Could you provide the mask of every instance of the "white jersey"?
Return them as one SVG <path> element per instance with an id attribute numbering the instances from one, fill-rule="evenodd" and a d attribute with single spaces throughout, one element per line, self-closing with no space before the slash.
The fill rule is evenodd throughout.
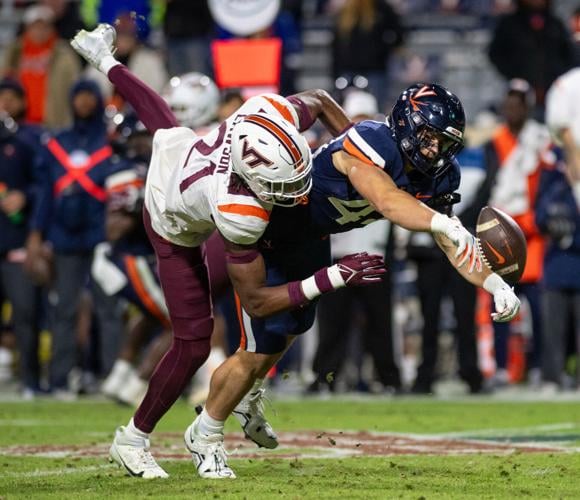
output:
<path id="1" fill-rule="evenodd" d="M 553 84 L 549 90 L 546 97 L 546 122 L 556 142 L 560 143 L 558 138 L 561 130 L 565 128 L 569 128 L 574 138 L 577 145 L 580 146 L 580 68 L 575 68 L 560 76 Z"/>
<path id="2" fill-rule="evenodd" d="M 260 200 L 233 175 L 230 159 L 232 128 L 247 114 L 262 112 L 281 116 L 299 128 L 299 118 L 292 104 L 283 97 L 272 94 L 264 94 L 250 99 L 223 123 L 203 136 L 196 135 L 192 130 L 182 127 L 158 130 L 155 134 L 153 142 L 153 152 L 146 184 L 145 205 L 151 217 L 152 227 L 160 236 L 178 245 L 191 247 L 200 245 L 216 229 L 228 240 L 238 244 L 252 244 L 260 238 L 267 226 L 272 205 Z"/>

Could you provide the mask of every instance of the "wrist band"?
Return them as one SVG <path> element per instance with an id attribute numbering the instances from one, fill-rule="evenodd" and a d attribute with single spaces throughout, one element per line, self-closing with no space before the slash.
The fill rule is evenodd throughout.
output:
<path id="1" fill-rule="evenodd" d="M 308 299 L 303 292 L 300 281 L 295 281 L 288 284 L 288 291 L 290 300 L 292 307 L 299 307 L 307 303 Z"/>
<path id="2" fill-rule="evenodd" d="M 505 282 L 500 276 L 495 273 L 492 273 L 485 279 L 482 285 L 484 289 L 493 295 L 499 290 L 509 286 Z"/>
<path id="3" fill-rule="evenodd" d="M 99 64 L 99 70 L 106 75 L 107 75 L 110 70 L 114 67 L 121 64 L 120 62 L 115 59 L 112 55 L 108 55 L 103 57 Z"/>
<path id="4" fill-rule="evenodd" d="M 446 233 L 448 227 L 450 222 L 450 218 L 438 212 L 433 215 L 430 225 L 431 229 L 431 232 Z"/>

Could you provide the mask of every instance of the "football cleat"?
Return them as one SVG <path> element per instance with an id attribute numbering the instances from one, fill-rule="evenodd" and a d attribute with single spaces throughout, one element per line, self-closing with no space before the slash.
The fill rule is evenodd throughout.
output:
<path id="1" fill-rule="evenodd" d="M 131 365 L 126 360 L 117 360 L 114 365 L 112 370 L 104 381 L 101 387 L 101 392 L 106 396 L 113 399 L 117 398 L 119 392 L 133 372 L 134 371 Z"/>
<path id="2" fill-rule="evenodd" d="M 264 409 L 265 389 L 262 388 L 254 392 L 247 394 L 241 402 L 236 407 L 233 412 L 234 415 L 242 427 L 246 437 L 251 440 L 260 447 L 275 449 L 278 445 L 278 437 L 264 416 Z"/>
<path id="3" fill-rule="evenodd" d="M 110 24 L 101 23 L 93 31 L 80 30 L 70 42 L 73 49 L 91 64 L 91 65 L 100 70 L 100 65 L 103 59 L 107 56 L 113 56 L 113 45 L 116 39 L 116 31 Z"/>
<path id="4" fill-rule="evenodd" d="M 134 370 L 129 376 L 122 387 L 121 387 L 117 393 L 117 398 L 119 402 L 135 407 L 139 406 L 145 397 L 148 387 L 148 382 L 139 377 Z"/>
<path id="5" fill-rule="evenodd" d="M 168 478 L 169 476 L 156 462 L 149 450 L 150 446 L 149 439 L 131 436 L 127 435 L 125 427 L 121 426 L 117 430 L 112 444 L 110 448 L 110 462 L 115 462 L 122 467 L 132 476 L 146 479 L 159 478 Z"/>
<path id="6" fill-rule="evenodd" d="M 224 447 L 224 438 L 223 434 L 215 434 L 207 436 L 197 433 L 197 424 L 199 417 L 185 430 L 184 439 L 186 447 L 192 455 L 192 459 L 198 473 L 202 478 L 217 479 L 235 479 L 236 475 L 227 463 L 227 453 Z"/>

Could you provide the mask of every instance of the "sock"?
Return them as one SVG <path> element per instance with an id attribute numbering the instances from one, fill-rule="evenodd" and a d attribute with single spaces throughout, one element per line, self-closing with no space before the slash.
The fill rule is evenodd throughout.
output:
<path id="1" fill-rule="evenodd" d="M 197 428 L 197 432 L 205 436 L 216 434 L 223 434 L 223 432 L 225 421 L 216 420 L 211 417 L 204 408 L 198 419 Z"/>
<path id="2" fill-rule="evenodd" d="M 132 417 L 125 429 L 125 433 L 130 437 L 135 437 L 148 439 L 149 434 L 140 430 L 135 426 L 133 418 Z"/>

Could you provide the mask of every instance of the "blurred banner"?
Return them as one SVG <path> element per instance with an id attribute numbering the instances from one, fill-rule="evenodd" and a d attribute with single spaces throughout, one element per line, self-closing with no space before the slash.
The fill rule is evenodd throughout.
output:
<path id="1" fill-rule="evenodd" d="M 277 93 L 280 85 L 280 75 L 282 43 L 278 37 L 252 40 L 245 39 L 225 40 L 217 40 L 212 43 L 212 52 L 216 84 L 221 88 L 241 88 L 245 96 L 263 92 L 272 92 Z"/>

